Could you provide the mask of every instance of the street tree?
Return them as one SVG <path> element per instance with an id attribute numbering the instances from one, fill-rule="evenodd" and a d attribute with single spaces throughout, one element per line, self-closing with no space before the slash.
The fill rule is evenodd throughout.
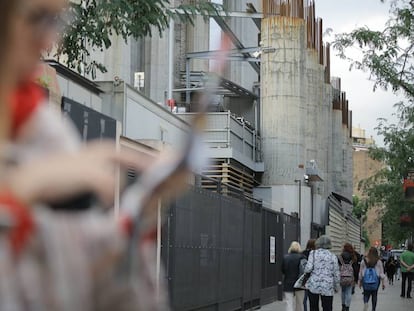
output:
<path id="1" fill-rule="evenodd" d="M 412 233 L 412 229 L 400 227 L 400 218 L 401 214 L 414 211 L 414 207 L 412 203 L 405 200 L 402 181 L 410 168 L 414 168 L 414 37 L 414 1 L 404 0 L 391 1 L 390 17 L 383 30 L 373 30 L 367 27 L 360 27 L 351 32 L 337 35 L 334 46 L 340 57 L 350 60 L 350 69 L 364 70 L 369 73 L 371 79 L 374 83 L 374 90 L 380 88 L 404 95 L 405 101 L 395 104 L 397 123 L 391 123 L 385 119 L 381 119 L 377 128 L 378 134 L 384 136 L 384 147 L 375 147 L 370 150 L 371 158 L 385 162 L 384 168 L 372 177 L 362 182 L 361 186 L 366 198 L 368 206 L 383 206 L 381 214 L 385 236 L 393 242 L 398 242 L 407 238 Z M 360 59 L 352 59 L 348 57 L 349 49 L 355 47 L 362 51 Z"/>
<path id="2" fill-rule="evenodd" d="M 103 51 L 111 47 L 114 36 L 120 36 L 126 41 L 130 38 L 136 39 L 152 35 L 155 30 L 162 35 L 163 31 L 168 28 L 171 18 L 184 23 L 193 23 L 195 15 L 202 15 L 206 18 L 211 15 L 218 14 L 223 11 L 222 6 L 206 0 L 193 1 L 191 5 L 185 3 L 173 8 L 173 1 L 165 0 L 72 0 L 62 21 L 64 28 L 62 39 L 53 56 L 64 59 L 68 67 L 94 76 L 97 71 L 106 72 L 105 66 L 90 57 L 93 51 Z"/>

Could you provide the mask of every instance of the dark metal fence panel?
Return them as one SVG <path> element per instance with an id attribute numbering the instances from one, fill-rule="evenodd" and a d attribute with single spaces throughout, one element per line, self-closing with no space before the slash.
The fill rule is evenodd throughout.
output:
<path id="1" fill-rule="evenodd" d="M 299 222 L 297 218 L 289 215 L 284 214 L 284 220 L 283 225 L 284 223 L 284 240 L 283 253 L 286 255 L 290 246 L 291 242 L 296 241 L 298 240 L 299 226 Z"/>
<path id="2" fill-rule="evenodd" d="M 174 244 L 169 247 L 173 248 L 170 254 L 171 264 L 170 284 L 172 303 L 176 310 L 190 310 L 205 305 L 215 303 L 217 296 L 218 256 L 218 247 L 219 217 L 220 199 L 218 195 L 212 192 L 208 192 L 195 189 L 177 202 L 173 209 L 173 216 L 174 220 L 171 232 L 173 236 Z"/>
<path id="3" fill-rule="evenodd" d="M 162 253 L 166 266 L 173 310 L 233 310 L 242 309 L 244 305 L 252 306 L 260 304 L 261 274 L 261 206 L 240 199 L 224 196 L 214 192 L 195 188 L 173 205 L 163 230 Z"/>
<path id="4" fill-rule="evenodd" d="M 221 199 L 222 206 L 221 221 L 221 245 L 220 268 L 220 289 L 219 302 L 229 302 L 229 305 L 233 301 L 237 300 L 237 304 L 241 304 L 242 290 L 243 250 L 243 233 L 244 207 L 242 202 L 234 198 L 222 196 Z"/>
<path id="5" fill-rule="evenodd" d="M 282 279 L 281 266 L 284 253 L 284 241 L 283 218 L 281 213 L 264 209 L 262 213 L 262 255 L 262 263 L 263 267 L 262 272 L 262 284 L 261 303 L 267 303 L 277 299 L 281 300 L 283 293 L 281 285 Z M 274 257 L 271 258 L 271 252 L 273 253 Z"/>
<path id="6" fill-rule="evenodd" d="M 244 267 L 243 282 L 244 286 L 243 295 L 243 306 L 246 308 L 250 308 L 260 304 L 261 274 L 261 262 L 260 258 L 261 254 L 261 215 L 254 208 L 254 206 L 250 205 L 245 210 L 244 250 L 243 261 Z"/>

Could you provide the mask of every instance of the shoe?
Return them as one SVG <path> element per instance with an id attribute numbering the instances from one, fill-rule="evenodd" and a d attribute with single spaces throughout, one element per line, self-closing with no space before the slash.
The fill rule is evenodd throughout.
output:
<path id="1" fill-rule="evenodd" d="M 412 299 L 412 297 L 410 296 L 405 297 L 408 299 Z"/>
<path id="2" fill-rule="evenodd" d="M 365 304 L 364 305 L 363 311 L 368 311 L 368 304 L 367 303 Z"/>
<path id="3" fill-rule="evenodd" d="M 401 298 L 405 298 L 405 295 L 400 295 Z"/>

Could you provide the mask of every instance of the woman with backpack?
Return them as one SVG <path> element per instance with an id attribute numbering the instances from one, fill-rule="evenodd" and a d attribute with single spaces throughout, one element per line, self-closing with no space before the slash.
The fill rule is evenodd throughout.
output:
<path id="1" fill-rule="evenodd" d="M 372 297 L 372 311 L 376 310 L 378 290 L 381 283 L 384 291 L 385 287 L 385 281 L 386 277 L 384 273 L 384 269 L 377 250 L 375 247 L 371 247 L 367 255 L 362 262 L 359 275 L 359 287 L 363 289 L 364 311 L 368 311 L 368 303 L 370 298 Z"/>
<path id="2" fill-rule="evenodd" d="M 294 288 L 294 285 L 297 280 L 304 271 L 302 271 L 301 266 L 306 266 L 306 258 L 301 252 L 301 246 L 297 241 L 292 242 L 287 255 L 284 257 L 282 265 L 282 272 L 284 276 L 284 288 L 285 296 L 287 303 L 287 311 L 303 311 L 304 290 Z"/>
<path id="3" fill-rule="evenodd" d="M 341 289 L 342 307 L 342 311 L 349 311 L 352 298 L 352 289 L 355 282 L 355 275 L 357 271 L 358 267 L 358 259 L 352 245 L 348 243 L 344 243 L 343 250 L 340 256 L 338 256 L 338 260 L 340 268 L 340 281 Z"/>

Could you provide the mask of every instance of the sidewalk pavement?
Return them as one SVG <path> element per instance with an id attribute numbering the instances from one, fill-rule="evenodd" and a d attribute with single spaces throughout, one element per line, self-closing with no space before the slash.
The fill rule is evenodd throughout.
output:
<path id="1" fill-rule="evenodd" d="M 387 285 L 385 291 L 380 290 L 378 296 L 378 302 L 376 311 L 414 311 L 414 299 L 406 299 L 400 298 L 401 281 L 397 281 L 392 285 Z M 363 298 L 361 289 L 357 288 L 352 300 L 351 304 L 350 311 L 363 311 Z M 286 311 L 286 303 L 277 301 L 271 304 L 262 307 L 259 311 Z M 334 298 L 333 311 L 342 311 L 341 302 L 341 297 L 339 292 Z M 368 310 L 371 311 L 371 300 L 370 302 Z M 412 296 L 414 296 L 414 292 L 413 290 Z"/>

